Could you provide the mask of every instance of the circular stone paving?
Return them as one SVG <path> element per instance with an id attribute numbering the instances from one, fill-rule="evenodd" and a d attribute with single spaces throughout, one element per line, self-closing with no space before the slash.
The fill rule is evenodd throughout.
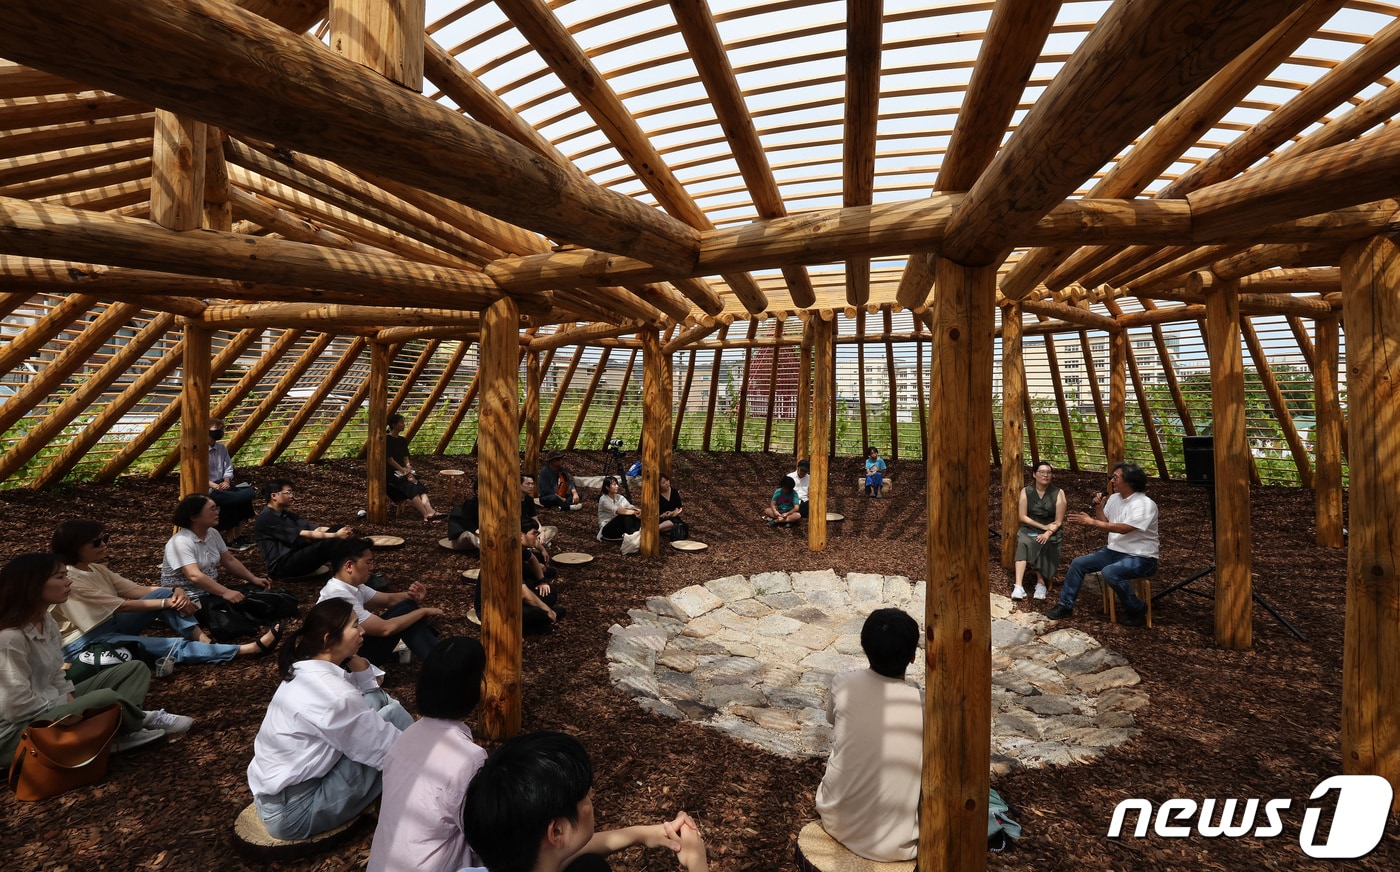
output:
<path id="1" fill-rule="evenodd" d="M 898 606 L 923 624 L 925 584 L 899 576 L 852 573 L 843 578 L 827 570 L 724 577 L 646 601 L 645 608 L 630 610 L 631 626 L 611 626 L 607 653 L 612 681 L 647 710 L 702 723 L 784 756 L 820 756 L 829 751 L 832 730 L 825 717 L 830 680 L 837 672 L 867 667 L 858 636 L 866 616 L 879 607 Z M 1147 693 L 1135 688 L 1140 678 L 1123 657 L 1077 629 L 1056 629 L 1037 611 L 1016 610 L 1007 597 L 991 595 L 993 736 L 992 770 L 999 774 L 1018 768 L 1086 761 L 1138 734 L 1132 713 L 1148 704 Z M 922 655 L 907 676 L 923 687 Z"/>

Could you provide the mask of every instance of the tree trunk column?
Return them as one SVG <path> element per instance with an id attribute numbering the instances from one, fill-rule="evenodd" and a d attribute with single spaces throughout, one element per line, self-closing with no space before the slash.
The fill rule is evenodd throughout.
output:
<path id="1" fill-rule="evenodd" d="M 517 429 L 519 324 L 516 304 L 508 297 L 495 302 L 483 312 L 478 379 L 480 386 L 478 441 L 478 492 L 480 512 L 480 584 L 482 588 L 482 641 L 487 660 L 480 720 L 483 735 L 493 739 L 506 739 L 519 732 L 521 721 L 521 587 L 522 579 Z"/>
<path id="2" fill-rule="evenodd" d="M 331 0 L 329 14 L 332 48 L 341 55 L 364 66 L 413 91 L 422 91 L 425 47 L 424 34 L 426 14 L 426 0 Z"/>
<path id="3" fill-rule="evenodd" d="M 180 486 L 182 496 L 209 491 L 208 447 L 208 406 L 210 398 L 211 368 L 211 330 L 186 322 L 184 326 L 184 382 L 181 395 Z"/>
<path id="4" fill-rule="evenodd" d="M 1313 481 L 1316 513 L 1316 541 L 1319 546 L 1339 548 L 1344 546 L 1343 526 L 1341 423 L 1338 376 L 1340 353 L 1340 320 L 1336 315 L 1316 319 L 1316 361 L 1314 372 L 1316 427 L 1314 436 L 1316 467 Z"/>
<path id="5" fill-rule="evenodd" d="M 1400 789 L 1400 672 L 1400 538 L 1400 479 L 1395 466 L 1396 433 L 1400 431 L 1400 358 L 1394 338 L 1400 334 L 1400 248 L 1390 239 L 1377 238 L 1352 246 L 1342 258 L 1342 275 L 1348 370 L 1348 404 L 1351 474 L 1347 597 L 1343 673 L 1342 764 L 1345 774 L 1379 774 Z M 1400 793 L 1397 789 L 1391 809 L 1400 808 Z"/>
<path id="6" fill-rule="evenodd" d="M 366 460 L 368 503 L 367 508 L 368 521 L 374 524 L 384 524 L 387 520 L 388 497 L 387 492 L 387 435 L 388 377 L 390 362 L 390 345 L 373 341 L 370 345 L 370 368 L 367 423 Z"/>
<path id="7" fill-rule="evenodd" d="M 1001 560 L 1004 568 L 1010 569 L 1014 566 L 1019 526 L 1019 496 L 1025 484 L 1023 447 L 1025 386 L 1023 358 L 1021 306 L 1015 302 L 1002 307 L 1002 515 Z"/>
<path id="8" fill-rule="evenodd" d="M 659 520 L 659 481 L 662 463 L 662 446 L 664 442 L 665 422 L 670 414 L 669 398 L 664 394 L 663 354 L 660 337 L 656 329 L 640 331 L 643 357 L 643 421 L 641 445 L 642 489 L 640 500 L 640 514 L 641 530 L 640 553 L 642 557 L 655 557 L 659 552 L 660 545 Z"/>
<path id="9" fill-rule="evenodd" d="M 937 257 L 932 332 L 934 363 L 931 382 L 928 469 L 927 593 L 925 619 L 927 646 L 919 858 L 921 868 L 947 870 L 981 870 L 986 868 L 985 826 L 989 783 L 991 712 L 990 614 L 986 535 L 988 520 L 986 464 L 991 440 L 995 267 L 965 267 Z"/>
<path id="10" fill-rule="evenodd" d="M 1247 441 L 1238 282 L 1213 280 L 1204 282 L 1207 313 L 1207 343 L 1211 361 L 1213 431 L 1216 508 L 1215 540 L 1216 558 L 1215 638 L 1218 645 L 1228 649 L 1248 649 L 1252 643 L 1252 602 L 1249 467 L 1250 452 Z"/>
<path id="11" fill-rule="evenodd" d="M 539 468 L 539 458 L 541 453 L 540 402 L 540 393 L 542 381 L 541 357 L 539 351 L 528 351 L 527 356 L 527 379 L 524 414 L 524 425 L 526 432 L 526 444 L 524 458 L 524 471 L 534 475 Z"/>
<path id="12" fill-rule="evenodd" d="M 809 508 L 807 520 L 809 535 L 809 551 L 824 551 L 826 546 L 829 461 L 827 445 L 831 427 L 831 413 L 834 389 L 834 358 L 835 318 L 829 309 L 820 315 L 814 314 L 809 320 L 812 330 L 813 361 L 815 366 L 814 387 L 810 433 Z"/>
<path id="13" fill-rule="evenodd" d="M 673 477 L 673 454 L 675 437 L 674 430 L 674 392 L 673 355 L 663 350 L 662 357 L 662 381 L 661 390 L 665 411 L 662 424 L 660 471 L 669 477 Z"/>

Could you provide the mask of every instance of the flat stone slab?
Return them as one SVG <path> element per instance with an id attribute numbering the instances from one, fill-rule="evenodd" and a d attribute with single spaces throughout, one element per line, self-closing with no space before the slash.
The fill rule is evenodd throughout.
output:
<path id="1" fill-rule="evenodd" d="M 613 625 L 607 651 L 611 680 L 647 711 L 695 721 L 780 755 L 821 757 L 829 753 L 832 729 L 825 716 L 831 678 L 838 673 L 867 667 L 858 636 L 866 616 L 876 608 L 899 607 L 922 623 L 926 582 L 898 576 L 822 570 L 727 576 L 646 601 L 645 608 L 629 610 L 630 626 Z M 1038 613 L 1018 610 L 1007 596 L 990 595 L 993 724 L 991 771 L 1002 775 L 1026 767 L 1083 764 L 1140 733 L 1134 715 L 1150 702 L 1128 660 L 1079 629 L 1054 626 Z M 911 668 L 907 678 L 922 688 L 924 670 Z"/>

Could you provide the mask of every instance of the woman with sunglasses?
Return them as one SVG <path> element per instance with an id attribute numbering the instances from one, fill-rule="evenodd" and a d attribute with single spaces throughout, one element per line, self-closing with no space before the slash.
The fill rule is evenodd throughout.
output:
<path id="1" fill-rule="evenodd" d="M 244 645 L 212 644 L 193 616 L 198 606 L 182 589 L 144 586 L 129 580 L 107 567 L 109 536 L 100 522 L 85 519 L 62 522 L 53 534 L 51 548 L 68 566 L 72 587 L 69 599 L 52 610 L 62 632 L 64 656 L 71 661 L 89 644 L 139 642 L 156 658 L 178 664 L 221 663 L 240 655 L 262 654 L 275 649 L 280 632 L 275 628 L 256 641 Z M 142 635 L 158 616 L 181 636 L 173 637 Z"/>

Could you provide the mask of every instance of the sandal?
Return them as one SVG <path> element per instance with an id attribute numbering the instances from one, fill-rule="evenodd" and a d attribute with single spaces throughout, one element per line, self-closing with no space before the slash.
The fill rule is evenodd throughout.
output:
<path id="1" fill-rule="evenodd" d="M 272 626 L 271 631 L 273 635 L 273 639 L 271 643 L 265 643 L 260 635 L 255 641 L 256 646 L 260 655 L 265 655 L 274 651 L 278 646 L 282 638 L 284 631 L 284 626 L 282 622 L 278 622 Z"/>

